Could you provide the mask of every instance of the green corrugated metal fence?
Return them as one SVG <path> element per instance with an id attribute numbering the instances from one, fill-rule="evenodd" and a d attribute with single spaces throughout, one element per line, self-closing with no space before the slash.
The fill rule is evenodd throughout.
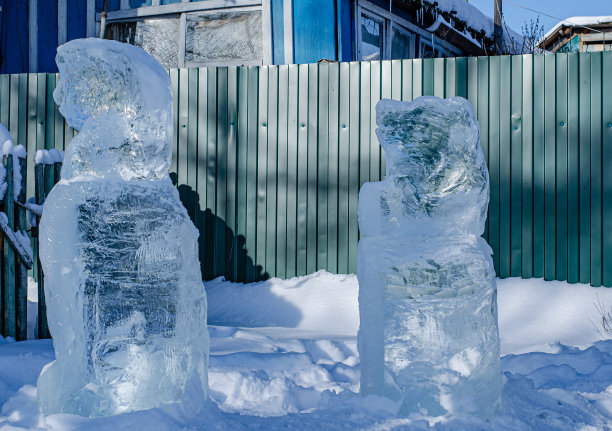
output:
<path id="1" fill-rule="evenodd" d="M 494 249 L 494 263 L 500 276 L 538 277 L 612 286 L 612 63 L 612 53 L 598 53 L 408 60 L 278 66 L 213 68 L 171 70 L 176 128 L 172 169 L 183 201 L 200 231 L 200 253 L 206 280 L 221 275 L 234 280 L 252 280 L 267 276 L 290 277 L 322 269 L 342 273 L 354 272 L 358 238 L 356 206 L 359 188 L 366 181 L 377 181 L 385 174 L 384 157 L 376 140 L 374 107 L 381 98 L 409 100 L 422 95 L 467 97 L 472 103 L 481 127 L 481 143 L 490 168 L 491 198 L 485 237 Z M 35 148 L 63 148 L 73 133 L 65 126 L 50 97 L 57 76 L 37 74 L 0 77 L 0 122 L 8 125 L 17 143 L 27 144 L 29 168 Z"/>

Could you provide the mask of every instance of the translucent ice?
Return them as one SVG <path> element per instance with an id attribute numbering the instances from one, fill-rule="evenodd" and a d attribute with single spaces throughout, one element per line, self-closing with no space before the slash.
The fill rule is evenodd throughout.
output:
<path id="1" fill-rule="evenodd" d="M 387 163 L 387 177 L 383 181 L 364 184 L 359 194 L 359 226 L 363 236 L 358 245 L 358 266 L 360 321 L 358 343 L 361 360 L 361 393 L 387 396 L 400 402 L 402 415 L 418 412 L 432 416 L 469 412 L 485 418 L 492 417 L 500 405 L 501 383 L 495 277 L 490 248 L 482 238 L 489 196 L 488 172 L 479 142 L 479 129 L 470 104 L 463 98 L 442 99 L 422 96 L 413 102 L 380 101 L 377 106 L 377 136 L 385 151 Z"/>
<path id="2" fill-rule="evenodd" d="M 190 220 L 168 175 L 171 153 L 172 127 L 172 98 L 168 73 L 143 50 L 130 45 L 97 39 L 73 40 L 60 47 L 57 56 L 60 78 L 54 97 L 69 124 L 80 131 L 70 144 L 65 154 L 61 180 L 48 195 L 40 227 L 41 260 L 44 268 L 48 320 L 57 360 L 44 368 L 38 382 L 38 402 L 43 413 L 72 413 L 88 416 L 108 415 L 158 406 L 163 403 L 179 402 L 187 411 L 195 412 L 203 404 L 207 390 L 207 372 L 209 340 L 206 322 L 206 297 L 202 282 L 197 251 L 198 232 Z"/>

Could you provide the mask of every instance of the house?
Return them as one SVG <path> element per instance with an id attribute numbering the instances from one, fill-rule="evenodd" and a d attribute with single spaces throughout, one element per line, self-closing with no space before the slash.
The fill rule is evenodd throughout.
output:
<path id="1" fill-rule="evenodd" d="M 612 50 L 612 16 L 587 16 L 585 17 L 574 17 L 561 21 L 548 31 L 538 43 L 539 48 L 552 52 L 585 52 L 608 51 Z"/>
<path id="2" fill-rule="evenodd" d="M 4 59 L 0 73 L 56 72 L 54 61 L 56 47 L 69 40 L 81 37 L 98 37 L 102 26 L 106 38 L 132 43 L 148 51 L 167 67 L 310 63 L 322 60 L 341 61 L 483 55 L 493 54 L 493 20 L 464 0 L 190 0 L 48 0 L 15 0 L 7 3 L 1 13 L 2 39 L 0 53 Z M 507 43 L 520 36 L 511 31 L 505 35 Z"/>
<path id="3" fill-rule="evenodd" d="M 454 56 L 487 55 L 493 53 L 493 20 L 464 0 L 210 0 L 206 1 L 148 0 L 110 0 L 108 9 L 106 37 L 139 45 L 154 55 L 167 67 L 199 66 L 204 65 L 310 63 L 321 60 L 342 61 Z M 99 0 L 97 4 L 96 27 L 102 19 Z M 506 36 L 507 42 L 521 37 L 511 31 Z"/>

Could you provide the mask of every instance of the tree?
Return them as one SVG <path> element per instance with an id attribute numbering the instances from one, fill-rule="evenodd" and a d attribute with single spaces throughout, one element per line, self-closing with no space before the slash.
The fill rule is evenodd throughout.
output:
<path id="1" fill-rule="evenodd" d="M 504 54 L 534 54 L 543 53 L 546 51 L 538 47 L 538 43 L 542 38 L 544 34 L 544 27 L 540 21 L 539 15 L 537 18 L 524 23 L 521 29 L 521 34 L 520 39 L 516 38 L 511 32 L 504 19 L 503 21 L 507 38 L 504 45 Z"/>

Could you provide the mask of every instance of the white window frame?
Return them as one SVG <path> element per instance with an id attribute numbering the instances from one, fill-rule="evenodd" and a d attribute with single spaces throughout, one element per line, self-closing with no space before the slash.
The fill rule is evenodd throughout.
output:
<path id="1" fill-rule="evenodd" d="M 272 64 L 271 0 L 215 0 L 195 1 L 183 0 L 179 2 L 165 5 L 161 5 L 161 0 L 152 0 L 152 5 L 135 8 L 129 8 L 129 0 L 121 0 L 119 10 L 107 12 L 107 24 L 150 18 L 160 18 L 173 15 L 179 17 L 179 42 L 178 67 L 224 66 L 245 65 L 267 65 Z M 186 14 L 199 12 L 246 11 L 255 11 L 262 11 L 263 60 L 242 61 L 208 62 L 185 62 L 185 46 Z M 101 13 L 95 13 L 95 0 L 87 0 L 88 21 L 87 32 L 89 37 L 96 37 L 99 32 Z"/>
<path id="2" fill-rule="evenodd" d="M 440 45 L 435 44 L 435 40 L 433 44 L 430 40 L 426 40 L 425 38 L 421 38 L 420 45 L 426 45 L 431 48 L 434 53 L 434 56 L 436 50 L 440 52 L 442 56 L 450 56 L 448 55 L 452 53 L 445 47 Z M 419 47 L 420 54 L 422 54 L 422 47 Z M 437 58 L 439 57 L 430 57 L 432 58 Z"/>
<path id="3" fill-rule="evenodd" d="M 382 37 L 381 58 L 378 60 L 383 60 L 387 58 L 387 53 L 390 49 L 388 41 L 387 21 L 386 19 L 368 11 L 362 11 L 358 16 L 357 24 L 358 30 L 358 39 L 359 43 L 357 44 L 358 54 L 357 58 L 360 60 L 363 60 L 362 45 L 362 41 L 361 20 L 362 16 L 366 16 L 368 18 L 381 24 Z"/>
<path id="4" fill-rule="evenodd" d="M 407 36 L 410 42 L 409 53 L 410 58 L 415 58 L 415 35 L 408 30 L 396 23 L 391 21 L 389 26 L 388 37 L 388 53 L 387 58 L 392 60 L 392 40 L 393 30 L 403 34 L 405 36 Z"/>
<path id="5" fill-rule="evenodd" d="M 433 39 L 435 47 L 441 47 L 446 45 L 448 49 L 442 50 L 446 53 L 455 56 L 459 56 L 463 54 L 458 48 L 443 40 L 437 36 L 398 16 L 385 9 L 373 4 L 366 0 L 357 0 L 357 6 L 355 10 L 354 22 L 356 23 L 356 37 L 357 41 L 356 46 L 356 55 L 358 60 L 362 60 L 361 53 L 361 16 L 364 12 L 368 15 L 373 15 L 380 19 L 384 19 L 386 24 L 385 27 L 385 35 L 383 39 L 388 47 L 385 53 L 384 59 L 390 59 L 390 44 L 391 32 L 387 29 L 394 25 L 404 31 L 411 35 L 411 54 L 414 59 L 416 52 L 415 35 L 421 36 L 421 40 L 426 39 Z"/>

